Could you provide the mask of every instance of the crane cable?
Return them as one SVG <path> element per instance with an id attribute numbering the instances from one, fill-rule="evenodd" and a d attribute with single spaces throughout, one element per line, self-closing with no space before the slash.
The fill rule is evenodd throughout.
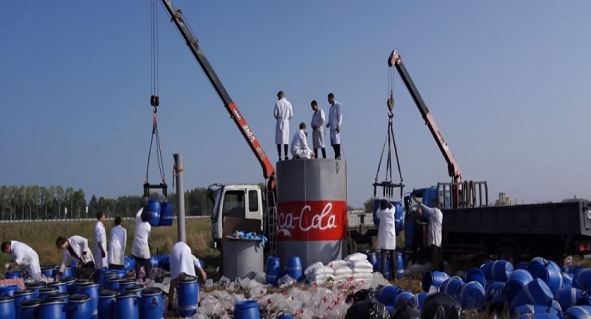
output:
<path id="1" fill-rule="evenodd" d="M 394 90 L 394 74 L 388 70 L 388 87 L 389 95 L 387 100 L 388 114 L 387 136 L 384 142 L 376 174 L 375 181 L 377 184 L 385 150 L 387 145 L 387 152 L 385 176 L 383 181 L 392 185 L 393 178 L 392 173 L 392 148 L 394 153 L 400 181 L 398 185 L 402 186 L 403 180 L 397 148 L 393 127 L 393 121 L 394 115 L 393 111 L 395 103 L 393 94 Z M 401 197 L 404 189 L 400 186 Z"/>
<path id="2" fill-rule="evenodd" d="M 159 104 L 159 99 L 158 92 L 159 88 L 158 77 L 159 70 L 158 59 L 159 54 L 158 49 L 158 20 L 157 1 L 153 0 L 151 2 L 151 91 L 150 104 L 152 107 L 152 130 L 149 150 L 147 160 L 145 183 L 149 183 L 149 172 L 152 149 L 155 140 L 157 162 L 160 175 L 163 184 L 166 184 L 163 159 L 157 122 L 158 122 L 157 112 Z"/>

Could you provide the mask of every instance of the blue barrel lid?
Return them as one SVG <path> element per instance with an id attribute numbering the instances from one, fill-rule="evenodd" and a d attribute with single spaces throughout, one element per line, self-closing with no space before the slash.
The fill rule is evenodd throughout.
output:
<path id="1" fill-rule="evenodd" d="M 21 302 L 20 307 L 23 308 L 29 308 L 38 307 L 42 301 L 41 299 L 37 298 L 33 298 L 31 299 L 25 300 Z"/>
<path id="2" fill-rule="evenodd" d="M 33 290 L 25 289 L 21 289 L 23 290 L 19 290 L 15 292 L 15 296 L 22 296 L 27 295 L 34 294 L 34 292 Z"/>
<path id="3" fill-rule="evenodd" d="M 41 269 L 46 269 L 55 268 L 58 266 L 54 264 L 43 264 L 45 265 L 41 265 Z"/>
<path id="4" fill-rule="evenodd" d="M 64 277 L 62 278 L 61 278 L 60 282 L 67 283 L 67 284 L 72 283 L 76 281 L 76 278 L 74 277 Z"/>
<path id="5" fill-rule="evenodd" d="M 86 279 L 77 279 L 76 281 L 75 279 L 75 284 L 78 285 L 89 284 L 94 283 L 90 280 Z"/>
<path id="6" fill-rule="evenodd" d="M 125 288 L 125 292 L 138 292 L 142 290 L 143 288 L 143 286 L 142 285 L 134 284 Z"/>
<path id="7" fill-rule="evenodd" d="M 46 300 L 66 300 L 69 298 L 69 294 L 67 292 L 63 292 L 61 293 L 51 294 L 46 296 L 45 299 Z"/>
<path id="8" fill-rule="evenodd" d="M 120 294 L 115 298 L 119 299 L 122 298 L 136 298 L 138 297 L 136 293 L 130 292 L 125 292 Z"/>
<path id="9" fill-rule="evenodd" d="M 59 288 L 55 286 L 49 286 L 45 287 L 41 287 L 39 290 L 40 293 L 57 293 L 59 290 Z"/>
<path id="10" fill-rule="evenodd" d="M 0 303 L 13 302 L 14 302 L 14 297 L 10 296 L 0 296 Z"/>
<path id="11" fill-rule="evenodd" d="M 48 284 L 48 287 L 55 287 L 62 286 L 67 284 L 66 282 L 58 281 L 57 282 L 53 282 Z"/>
<path id="12" fill-rule="evenodd" d="M 106 281 L 111 282 L 120 282 L 125 280 L 127 279 L 123 279 L 118 277 L 110 277 L 106 279 L 108 280 Z"/>
<path id="13" fill-rule="evenodd" d="M 100 298 L 101 297 L 115 297 L 120 294 L 119 293 L 119 292 L 115 290 L 105 289 L 101 290 L 99 293 Z"/>
<path id="14" fill-rule="evenodd" d="M 154 287 L 149 287 L 151 288 L 146 288 L 142 290 L 142 295 L 145 296 L 153 296 L 162 294 L 162 290 L 160 288 Z"/>
<path id="15" fill-rule="evenodd" d="M 55 304 L 64 304 L 67 302 L 63 299 L 45 299 L 45 300 L 41 302 L 40 306 Z"/>
<path id="16" fill-rule="evenodd" d="M 88 283 L 80 284 L 79 286 L 83 289 L 91 288 L 95 288 L 96 286 L 96 288 L 100 287 L 100 284 L 98 283 L 90 282 Z"/>
<path id="17" fill-rule="evenodd" d="M 186 283 L 188 283 L 197 282 L 198 278 L 194 276 L 186 275 L 185 273 L 185 275 L 181 277 L 180 282 L 181 280 L 181 284 Z"/>
<path id="18" fill-rule="evenodd" d="M 73 294 L 69 296 L 69 302 L 72 303 L 80 303 L 85 302 L 91 299 L 90 296 L 89 296 L 85 294 Z"/>
<path id="19" fill-rule="evenodd" d="M 32 282 L 27 283 L 24 285 L 28 288 L 38 288 L 45 287 L 46 285 L 46 283 L 41 281 L 34 281 Z"/>

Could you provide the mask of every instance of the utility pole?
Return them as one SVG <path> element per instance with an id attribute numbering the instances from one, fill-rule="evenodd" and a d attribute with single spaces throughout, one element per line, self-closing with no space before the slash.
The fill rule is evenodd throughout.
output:
<path id="1" fill-rule="evenodd" d="M 178 231 L 178 241 L 186 242 L 185 221 L 185 206 L 184 199 L 183 176 L 183 170 L 182 157 L 180 153 L 174 153 L 173 156 L 175 164 L 174 167 L 174 174 L 176 178 L 177 201 L 178 211 L 177 225 Z"/>

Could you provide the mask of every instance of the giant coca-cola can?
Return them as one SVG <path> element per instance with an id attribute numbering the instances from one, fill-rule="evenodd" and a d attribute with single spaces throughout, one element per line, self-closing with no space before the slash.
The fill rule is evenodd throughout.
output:
<path id="1" fill-rule="evenodd" d="M 289 257 L 298 256 L 304 268 L 318 261 L 325 263 L 342 258 L 342 248 L 347 236 L 347 177 L 346 164 L 345 160 L 321 159 L 312 160 L 299 159 L 278 162 L 276 174 L 277 178 L 277 209 L 276 234 L 278 254 L 281 258 L 281 263 L 285 266 Z"/>

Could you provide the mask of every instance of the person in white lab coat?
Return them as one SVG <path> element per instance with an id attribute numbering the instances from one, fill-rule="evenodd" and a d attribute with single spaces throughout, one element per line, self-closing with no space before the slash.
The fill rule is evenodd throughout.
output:
<path id="1" fill-rule="evenodd" d="M 27 266 L 30 276 L 35 280 L 41 280 L 42 276 L 40 267 L 40 263 L 38 255 L 31 247 L 24 243 L 18 241 L 13 240 L 1 243 L 1 249 L 3 252 L 11 255 L 11 258 L 9 262 L 5 264 L 5 269 L 9 269 L 11 267 L 16 265 L 23 266 Z"/>
<path id="2" fill-rule="evenodd" d="M 105 215 L 102 211 L 97 213 L 97 222 L 94 227 L 95 241 L 94 255 L 98 256 L 96 257 L 96 267 L 99 269 L 108 267 L 107 260 L 107 240 L 106 233 L 104 225 L 105 219 Z"/>
<path id="3" fill-rule="evenodd" d="M 193 255 L 189 246 L 184 242 L 180 241 L 175 243 L 173 247 L 169 258 L 170 264 L 170 270 L 171 280 L 168 299 L 168 304 L 167 309 L 172 310 L 172 301 L 174 298 L 175 291 L 179 284 L 182 277 L 186 275 L 196 277 L 196 270 L 198 270 L 201 278 L 201 282 L 204 283 L 207 278 L 206 272 L 202 269 L 202 266 L 198 259 Z"/>
<path id="4" fill-rule="evenodd" d="M 286 161 L 288 158 L 289 126 L 289 121 L 293 116 L 293 111 L 291 103 L 284 97 L 284 92 L 280 90 L 277 94 L 277 99 L 279 100 L 275 103 L 274 112 L 274 118 L 276 119 L 275 140 L 277 147 L 278 156 L 280 161 L 282 160 L 281 155 L 281 145 L 283 145 L 285 157 Z"/>
<path id="5" fill-rule="evenodd" d="M 387 258 L 390 257 L 390 268 L 391 273 L 394 273 L 395 265 L 396 234 L 395 227 L 395 211 L 392 204 L 387 199 L 381 199 L 376 215 L 379 220 L 378 235 L 378 246 L 377 248 L 381 250 L 381 257 L 382 269 L 385 269 L 387 265 Z"/>
<path id="6" fill-rule="evenodd" d="M 328 93 L 328 101 L 330 105 L 328 122 L 326 126 L 329 128 L 330 134 L 331 145 L 333 148 L 335 155 L 335 159 L 341 159 L 341 141 L 340 136 L 342 121 L 342 117 L 341 104 L 336 101 L 333 93 Z"/>
<path id="7" fill-rule="evenodd" d="M 301 122 L 299 126 L 299 130 L 294 135 L 291 142 L 291 152 L 294 159 L 309 159 L 314 157 L 312 151 L 309 147 L 307 143 L 307 137 L 305 131 L 306 127 L 305 123 Z"/>
<path id="8" fill-rule="evenodd" d="M 318 149 L 321 149 L 322 155 L 325 160 L 326 158 L 326 153 L 324 141 L 324 126 L 326 121 L 324 112 L 318 105 L 317 100 L 312 100 L 311 105 L 313 111 L 314 111 L 311 122 L 313 147 L 315 158 L 318 158 Z"/>
<path id="9" fill-rule="evenodd" d="M 429 207 L 418 201 L 414 193 L 412 195 L 415 202 L 420 204 L 415 209 L 417 218 L 424 216 L 428 216 L 427 237 L 427 245 L 430 251 L 432 266 L 434 270 L 444 271 L 442 251 L 442 230 L 443 214 L 439 207 L 439 203 L 434 203 L 433 207 Z"/>
<path id="10" fill-rule="evenodd" d="M 151 226 L 149 222 L 150 216 L 149 212 L 144 212 L 143 207 L 138 210 L 135 219 L 135 230 L 132 248 L 132 255 L 135 260 L 135 267 L 136 279 L 144 279 L 149 276 L 151 269 L 151 264 L 150 260 L 151 256 L 148 240 L 151 232 Z M 142 267 L 144 272 L 142 275 Z"/>
<path id="11" fill-rule="evenodd" d="M 63 249 L 63 257 L 57 277 L 56 275 L 56 280 L 60 279 L 66 267 L 71 260 L 77 260 L 80 268 L 92 271 L 96 269 L 93 255 L 89 247 L 87 238 L 75 235 L 68 238 L 58 237 L 55 244 L 58 249 Z M 92 275 L 90 271 L 88 275 Z"/>
<path id="12" fill-rule="evenodd" d="M 115 226 L 111 230 L 111 239 L 109 244 L 108 253 L 108 261 L 110 269 L 125 269 L 124 260 L 126 247 L 127 237 L 127 232 L 125 228 L 121 225 L 122 220 L 121 217 L 117 216 L 114 221 Z"/>

